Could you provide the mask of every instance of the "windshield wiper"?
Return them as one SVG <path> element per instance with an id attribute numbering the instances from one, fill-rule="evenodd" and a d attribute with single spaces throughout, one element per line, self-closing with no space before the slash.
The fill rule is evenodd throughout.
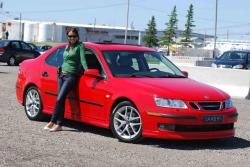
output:
<path id="1" fill-rule="evenodd" d="M 151 78 L 154 77 L 145 73 L 133 73 L 129 76 L 132 77 L 140 77 L 138 78 L 147 77 Z"/>
<path id="2" fill-rule="evenodd" d="M 162 78 L 187 78 L 185 76 L 175 75 L 163 75 L 158 77 Z"/>
<path id="3" fill-rule="evenodd" d="M 150 78 L 187 78 L 184 76 L 179 75 L 167 74 L 159 74 L 155 73 L 143 72 L 134 72 L 136 73 L 128 74 L 116 74 L 115 77 L 124 77 L 139 78 L 145 78 L 143 77 Z"/>

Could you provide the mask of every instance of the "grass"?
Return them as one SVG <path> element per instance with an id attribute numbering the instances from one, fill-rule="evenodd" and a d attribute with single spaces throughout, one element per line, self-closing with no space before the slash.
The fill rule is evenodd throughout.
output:
<path id="1" fill-rule="evenodd" d="M 46 45 L 55 46 L 63 43 L 55 42 L 32 42 L 33 44 L 38 45 Z"/>

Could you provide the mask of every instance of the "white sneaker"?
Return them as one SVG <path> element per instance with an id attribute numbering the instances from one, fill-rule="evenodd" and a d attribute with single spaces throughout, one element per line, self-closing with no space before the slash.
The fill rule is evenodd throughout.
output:
<path id="1" fill-rule="evenodd" d="M 51 132 L 62 131 L 62 126 L 58 125 L 57 125 L 52 128 L 48 130 Z"/>
<path id="2" fill-rule="evenodd" d="M 51 128 L 50 129 L 47 125 L 42 129 L 46 130 L 50 130 Z"/>

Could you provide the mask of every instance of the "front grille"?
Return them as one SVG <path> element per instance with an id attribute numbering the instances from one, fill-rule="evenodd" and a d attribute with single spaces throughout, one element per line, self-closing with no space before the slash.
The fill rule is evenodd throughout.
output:
<path id="1" fill-rule="evenodd" d="M 232 124 L 223 124 L 207 125 L 181 125 L 159 124 L 158 125 L 159 128 L 165 130 L 180 132 L 206 132 L 217 131 L 232 130 L 234 127 L 234 123 L 230 123 Z"/>
<path id="2" fill-rule="evenodd" d="M 194 102 L 191 102 L 189 103 L 192 108 L 196 110 L 199 110 L 198 104 L 197 106 Z"/>
<path id="3" fill-rule="evenodd" d="M 219 110 L 221 107 L 221 103 L 219 102 L 198 102 L 199 106 L 202 106 L 200 107 L 204 110 L 210 110 L 208 111 L 215 110 Z"/>
<path id="4" fill-rule="evenodd" d="M 221 102 L 189 102 L 189 105 L 195 110 L 203 110 L 210 111 L 214 111 L 218 110 L 223 109 L 225 108 L 225 104 Z"/>

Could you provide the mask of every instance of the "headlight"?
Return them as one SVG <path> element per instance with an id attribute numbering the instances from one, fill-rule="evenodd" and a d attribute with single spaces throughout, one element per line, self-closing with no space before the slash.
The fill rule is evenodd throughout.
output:
<path id="1" fill-rule="evenodd" d="M 212 67 L 216 68 L 218 66 L 214 63 L 212 63 L 211 66 Z"/>
<path id="2" fill-rule="evenodd" d="M 156 106 L 161 107 L 175 108 L 179 108 L 186 109 L 187 107 L 185 103 L 183 103 L 185 102 L 181 100 L 171 99 L 160 98 L 154 97 L 154 100 L 156 104 Z"/>
<path id="3" fill-rule="evenodd" d="M 244 67 L 241 63 L 240 65 L 236 65 L 231 68 L 235 69 L 243 69 Z"/>
<path id="4" fill-rule="evenodd" d="M 227 99 L 226 101 L 225 99 L 225 109 L 231 108 L 234 107 L 233 103 L 231 99 Z"/>

